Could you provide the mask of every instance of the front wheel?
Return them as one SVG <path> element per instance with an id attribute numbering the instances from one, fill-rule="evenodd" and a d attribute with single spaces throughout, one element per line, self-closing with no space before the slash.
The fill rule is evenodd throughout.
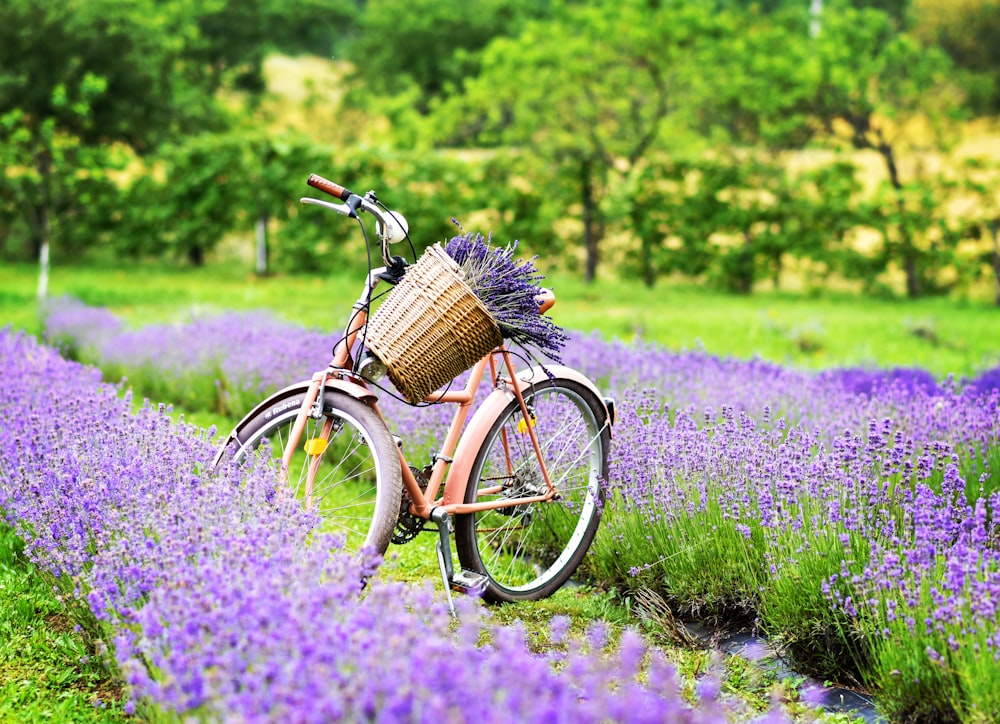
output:
<path id="1" fill-rule="evenodd" d="M 325 395 L 322 417 L 309 419 L 287 471 L 279 472 L 288 488 L 306 508 L 318 514 L 322 522 L 318 530 L 345 536 L 344 551 L 357 551 L 363 548 L 383 554 L 387 548 L 400 510 L 402 484 L 399 458 L 394 440 L 380 417 L 365 403 L 342 393 L 328 391 Z M 265 450 L 280 464 L 305 393 L 299 392 L 262 407 L 235 432 L 229 443 L 228 453 L 237 465 L 245 464 L 258 449 Z"/>
<path id="2" fill-rule="evenodd" d="M 496 419 L 476 457 L 466 491 L 465 504 L 510 501 L 511 505 L 455 517 L 457 553 L 464 568 L 487 576 L 484 598 L 494 601 L 534 600 L 551 595 L 569 579 L 584 557 L 596 533 L 602 510 L 611 430 L 604 404 L 589 388 L 572 380 L 556 378 L 542 381 L 524 390 L 523 396 L 530 416 L 525 420 L 519 402 L 514 398 Z M 559 495 L 549 501 L 515 505 L 517 499 L 543 495 L 547 488 L 528 430 L 530 426 L 535 430 L 546 469 Z"/>

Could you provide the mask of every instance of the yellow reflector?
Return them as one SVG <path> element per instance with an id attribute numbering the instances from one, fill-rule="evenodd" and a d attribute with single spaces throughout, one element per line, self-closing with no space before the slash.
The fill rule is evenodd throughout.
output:
<path id="1" fill-rule="evenodd" d="M 522 418 L 518 423 L 517 428 L 517 432 L 521 434 L 525 434 L 528 430 L 528 421 Z M 535 424 L 536 419 L 534 416 L 530 418 L 530 425 L 533 427 Z"/>
<path id="2" fill-rule="evenodd" d="M 310 455 L 321 455 L 326 449 L 328 445 L 328 440 L 321 438 L 311 438 L 305 442 L 304 448 L 306 453 Z"/>

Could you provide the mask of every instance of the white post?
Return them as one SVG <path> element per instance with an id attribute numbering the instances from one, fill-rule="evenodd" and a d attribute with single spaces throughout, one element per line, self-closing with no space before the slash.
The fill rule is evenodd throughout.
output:
<path id="1" fill-rule="evenodd" d="M 39 255 L 39 277 L 37 295 L 39 303 L 43 303 L 47 296 L 47 292 L 49 272 L 49 243 L 47 240 L 42 243 Z"/>
<path id="2" fill-rule="evenodd" d="M 810 5 L 810 15 L 811 17 L 809 31 L 810 37 L 814 38 L 818 36 L 821 28 L 820 17 L 822 13 L 823 0 L 811 0 Z"/>

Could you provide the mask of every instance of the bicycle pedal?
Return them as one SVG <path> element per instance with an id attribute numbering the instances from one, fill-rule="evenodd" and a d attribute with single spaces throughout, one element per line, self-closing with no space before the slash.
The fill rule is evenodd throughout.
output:
<path id="1" fill-rule="evenodd" d="M 487 586 L 488 580 L 486 576 L 475 572 L 462 569 L 454 573 L 450 580 L 450 586 L 453 590 L 475 596 L 480 596 L 484 593 Z"/>

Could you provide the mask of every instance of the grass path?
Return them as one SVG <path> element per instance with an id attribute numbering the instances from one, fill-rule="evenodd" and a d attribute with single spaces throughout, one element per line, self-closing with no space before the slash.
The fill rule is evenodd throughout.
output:
<path id="1" fill-rule="evenodd" d="M 840 366 L 921 367 L 942 378 L 950 373 L 962 378 L 1000 364 L 1000 308 L 981 300 L 940 298 L 915 300 L 874 299 L 833 292 L 816 295 L 767 292 L 739 298 L 687 284 L 650 289 L 625 281 L 605 278 L 590 286 L 571 276 L 552 274 L 547 280 L 559 297 L 551 313 L 556 324 L 583 333 L 595 330 L 603 337 L 630 341 L 638 337 L 677 350 L 703 348 L 713 354 L 743 358 L 757 357 L 800 368 L 816 369 Z M 159 265 L 126 265 L 108 268 L 54 266 L 50 283 L 51 296 L 71 295 L 93 306 L 107 307 L 129 325 L 137 326 L 227 310 L 269 309 L 290 322 L 329 331 L 339 329 L 360 289 L 361 274 L 341 272 L 328 276 L 258 278 L 237 267 L 217 263 L 200 269 Z M 36 269 L 31 265 L 0 265 L 0 322 L 39 333 L 41 326 L 36 298 Z"/>

